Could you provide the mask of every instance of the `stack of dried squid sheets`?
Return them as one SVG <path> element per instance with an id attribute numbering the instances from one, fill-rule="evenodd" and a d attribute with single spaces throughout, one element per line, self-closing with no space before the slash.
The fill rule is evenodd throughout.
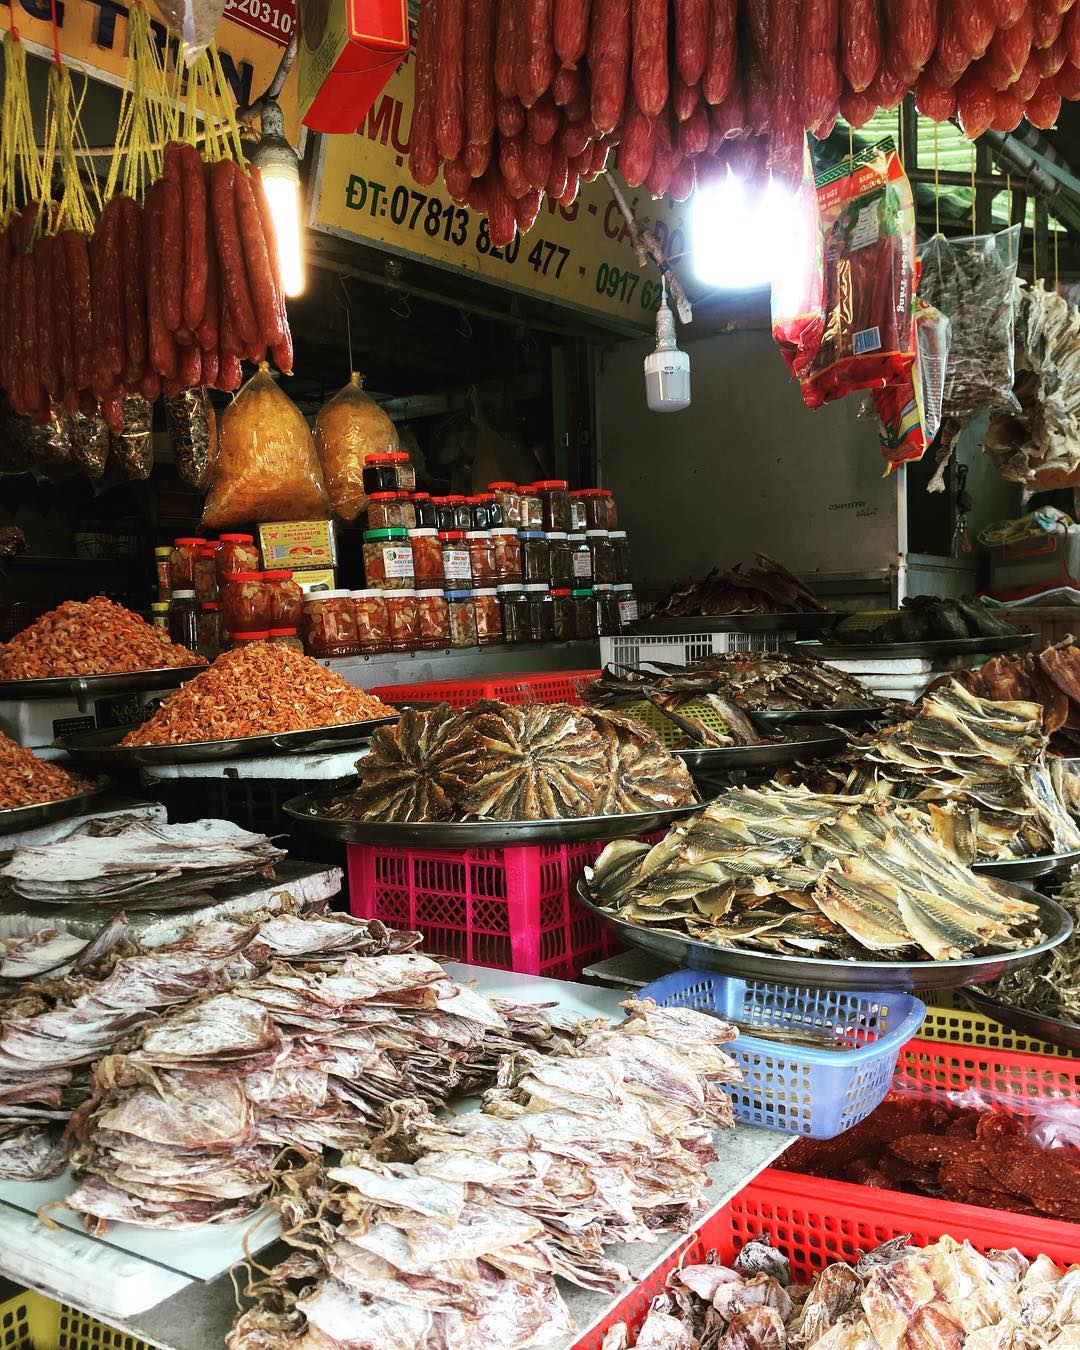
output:
<path id="1" fill-rule="evenodd" d="M 567 1335 L 575 1329 L 553 1282 L 557 1275 L 584 1287 L 612 1293 L 630 1276 L 603 1251 L 617 1241 L 652 1241 L 665 1229 L 685 1230 L 704 1203 L 706 1164 L 716 1158 L 713 1130 L 732 1124 L 731 1105 L 721 1085 L 739 1080 L 739 1070 L 722 1047 L 736 1036 L 734 1027 L 694 1010 L 658 1008 L 651 1000 L 629 1001 L 627 1020 L 612 1028 L 588 1023 L 573 1044 L 534 1061 L 513 1088 L 486 1093 L 483 1112 L 441 1120 L 423 1112 L 400 1118 L 396 1147 L 410 1161 L 387 1163 L 366 1152 L 346 1156 L 339 1167 L 297 1169 L 280 1177 L 278 1203 L 288 1238 L 305 1250 L 321 1252 L 321 1262 L 295 1254 L 250 1291 L 260 1302 L 239 1318 L 227 1343 L 231 1350 L 282 1350 L 294 1344 L 324 1347 L 376 1344 L 395 1331 L 403 1344 L 462 1350 L 513 1350 Z"/>
<path id="2" fill-rule="evenodd" d="M 594 901 L 621 919 L 722 947 L 836 959 L 930 959 L 944 961 L 1028 947 L 1041 941 L 1038 905 L 1004 894 L 994 883 L 974 875 L 945 852 L 918 812 L 868 798 L 817 795 L 800 788 L 729 789 L 692 821 L 679 823 L 656 845 L 622 839 L 609 845 L 585 875 Z"/>
<path id="3" fill-rule="evenodd" d="M 866 738 L 853 752 L 854 767 L 840 780 L 842 793 L 889 797 L 910 802 L 927 812 L 944 844 L 962 862 L 1046 856 L 1080 848 L 1080 832 L 1060 794 L 1061 780 L 1047 760 L 1042 708 L 1038 703 L 993 701 L 976 696 L 952 679 L 923 698 L 913 718 Z"/>
<path id="4" fill-rule="evenodd" d="M 92 1097 L 72 1122 L 79 1143 L 71 1157 L 80 1183 L 66 1201 L 95 1233 L 114 1221 L 169 1228 L 236 1220 L 256 1210 L 270 1188 L 272 1158 L 283 1147 L 313 1152 L 365 1148 L 403 1102 L 438 1105 L 496 1082 L 552 1034 L 531 1009 L 522 1016 L 449 979 L 438 963 L 411 952 L 294 966 L 276 962 L 262 977 L 236 984 L 227 992 L 180 1010 L 148 1027 L 128 1053 L 112 1056 L 95 1066 Z"/>
<path id="5" fill-rule="evenodd" d="M 331 961 L 348 953 L 402 952 L 420 942 L 420 934 L 392 932 L 379 923 L 340 915 L 306 916 L 287 912 L 271 916 L 258 914 L 198 925 L 177 943 L 137 952 L 126 939 L 122 921 L 112 920 L 66 969 L 37 969 L 0 995 L 0 1179 L 41 1180 L 60 1172 L 66 1162 L 59 1137 L 72 1112 L 87 1101 L 91 1065 L 165 1010 L 221 991 L 272 966 L 288 971 L 290 961 Z M 38 950 L 64 957 L 62 941 L 53 937 Z M 41 966 L 23 943 L 21 963 Z"/>

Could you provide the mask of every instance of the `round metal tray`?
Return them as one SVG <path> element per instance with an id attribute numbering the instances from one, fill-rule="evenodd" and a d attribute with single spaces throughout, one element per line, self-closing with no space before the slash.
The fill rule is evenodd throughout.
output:
<path id="1" fill-rule="evenodd" d="M 1004 1003 L 981 991 L 964 990 L 962 996 L 972 1010 L 999 1022 L 1023 1034 L 1068 1050 L 1075 1054 L 1080 1054 L 1080 1025 L 1060 1019 L 1050 1017 Z"/>
<path id="2" fill-rule="evenodd" d="M 834 641 L 803 640 L 793 643 L 796 650 L 807 656 L 827 660 L 850 659 L 884 659 L 910 657 L 930 657 L 973 654 L 993 654 L 1010 652 L 1030 646 L 1034 633 L 1018 633 L 1013 636 L 983 637 L 919 641 L 915 642 L 850 644 Z"/>
<path id="3" fill-rule="evenodd" d="M 0 836 L 37 827 L 50 822 L 80 815 L 89 810 L 94 800 L 103 794 L 110 786 L 108 779 L 102 779 L 95 787 L 87 791 L 54 801 L 12 808 L 0 809 Z"/>
<path id="4" fill-rule="evenodd" d="M 1049 874 L 1080 862 L 1080 849 L 1057 854 L 1015 859 L 977 862 L 971 865 L 971 871 L 1009 881 L 1029 880 Z"/>
<path id="5" fill-rule="evenodd" d="M 706 801 L 687 806 L 647 812 L 535 821 L 500 821 L 490 820 L 430 823 L 399 823 L 333 818 L 321 814 L 321 808 L 333 797 L 340 797 L 342 792 L 331 794 L 310 794 L 290 799 L 283 804 L 284 813 L 320 834 L 345 842 L 376 843 L 389 846 L 464 849 L 486 846 L 504 846 L 610 840 L 658 831 L 708 805 Z"/>
<path id="6" fill-rule="evenodd" d="M 838 613 L 813 611 L 778 614 L 747 613 L 715 616 L 681 617 L 648 616 L 638 621 L 633 628 L 634 633 L 657 635 L 681 633 L 819 631 L 832 627 L 843 616 Z"/>
<path id="7" fill-rule="evenodd" d="M 209 668 L 206 664 L 194 666 L 173 667 L 150 670 L 96 675 L 14 680 L 0 680 L 0 699 L 22 699 L 53 698 L 77 696 L 92 697 L 150 690 L 175 688 Z"/>
<path id="8" fill-rule="evenodd" d="M 835 754 L 848 744 L 843 732 L 836 731 L 831 734 L 816 734 L 802 739 L 745 746 L 715 747 L 699 747 L 672 750 L 692 772 L 713 773 L 730 769 L 757 768 L 780 766 L 805 758 L 819 758 Z"/>
<path id="9" fill-rule="evenodd" d="M 733 974 L 746 978 L 838 989 L 881 991 L 941 990 L 989 982 L 1008 972 L 1027 965 L 1068 938 L 1074 926 L 1068 912 L 1052 900 L 1037 893 L 1005 883 L 996 883 L 1004 892 L 1039 905 L 1041 926 L 1049 938 L 1033 948 L 952 962 L 924 961 L 912 962 L 828 959 L 763 953 L 741 948 L 722 948 L 671 932 L 658 931 L 658 926 L 631 924 L 593 903 L 583 877 L 576 886 L 578 898 L 595 915 L 608 923 L 618 938 L 674 966 Z"/>
<path id="10" fill-rule="evenodd" d="M 353 723 L 281 733 L 208 741 L 161 745 L 122 746 L 118 743 L 134 728 L 130 726 L 74 733 L 58 738 L 54 744 L 78 762 L 115 768 L 204 762 L 266 755 L 340 749 L 352 744 L 365 744 L 372 730 L 396 721 L 396 716 Z"/>
<path id="11" fill-rule="evenodd" d="M 746 711 L 746 715 L 753 721 L 763 726 L 780 726 L 790 723 L 798 723 L 806 725 L 856 725 L 881 718 L 888 712 L 887 705 L 877 704 L 866 708 L 820 709 L 798 709 Z"/>

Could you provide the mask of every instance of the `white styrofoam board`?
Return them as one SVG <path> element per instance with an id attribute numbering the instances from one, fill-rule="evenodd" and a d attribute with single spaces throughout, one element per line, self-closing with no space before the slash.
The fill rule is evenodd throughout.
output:
<path id="1" fill-rule="evenodd" d="M 924 673 L 929 677 L 935 668 L 931 658 L 904 657 L 891 659 L 886 658 L 830 659 L 826 664 L 840 671 L 857 676 L 882 674 L 887 675 L 898 675 Z"/>
<path id="2" fill-rule="evenodd" d="M 355 775 L 357 760 L 370 752 L 364 744 L 337 751 L 306 754 L 287 754 L 197 763 L 147 765 L 142 768 L 147 778 L 156 779 L 228 778 L 245 780 L 312 781 L 334 781 Z"/>
<path id="3" fill-rule="evenodd" d="M 481 993 L 525 1004 L 551 1005 L 546 1010 L 553 1023 L 560 1026 L 569 1025 L 582 1019 L 600 1016 L 618 1020 L 623 1015 L 619 1004 L 626 995 L 613 989 L 446 961 L 443 965 L 451 978 L 461 983 L 472 982 Z"/>
<path id="4" fill-rule="evenodd" d="M 27 830 L 0 835 L 0 853 L 20 847 L 35 847 L 50 844 L 66 837 L 75 829 L 94 819 L 103 819 L 119 815 L 132 815 L 142 821 L 161 823 L 168 821 L 165 808 L 159 803 L 123 799 L 115 806 L 90 811 L 81 815 L 51 822 Z"/>

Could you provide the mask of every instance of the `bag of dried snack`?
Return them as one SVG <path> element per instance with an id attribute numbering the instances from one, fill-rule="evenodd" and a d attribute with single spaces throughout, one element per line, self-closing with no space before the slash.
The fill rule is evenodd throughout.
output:
<path id="1" fill-rule="evenodd" d="M 348 383 L 321 408 L 316 418 L 315 443 L 324 476 L 331 509 L 343 521 L 350 523 L 368 506 L 363 484 L 363 466 L 366 455 L 394 453 L 400 449 L 397 431 L 391 419 L 362 388 L 363 376 L 353 371 Z"/>

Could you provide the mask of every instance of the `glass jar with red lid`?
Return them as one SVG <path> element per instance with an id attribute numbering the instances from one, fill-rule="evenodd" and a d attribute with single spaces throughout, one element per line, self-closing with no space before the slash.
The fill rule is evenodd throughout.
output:
<path id="1" fill-rule="evenodd" d="M 515 484 L 509 481 L 500 480 L 488 484 L 488 491 L 494 494 L 497 503 L 502 517 L 500 524 L 508 527 L 521 528 L 521 492 Z"/>
<path id="2" fill-rule="evenodd" d="M 471 516 L 471 530 L 487 530 L 490 524 L 487 500 L 480 494 L 467 495 L 465 500 L 469 507 Z"/>
<path id="3" fill-rule="evenodd" d="M 416 507 L 411 494 L 400 491 L 397 495 L 397 501 L 402 527 L 411 530 L 417 527 Z"/>
<path id="4" fill-rule="evenodd" d="M 243 648 L 255 643 L 267 641 L 269 636 L 268 630 L 255 630 L 247 632 L 238 632 L 230 635 L 229 644 L 231 649 Z"/>
<path id="5" fill-rule="evenodd" d="M 465 537 L 469 552 L 471 573 L 474 586 L 493 586 L 496 582 L 496 571 L 494 541 L 487 530 L 475 530 L 467 532 Z"/>
<path id="6" fill-rule="evenodd" d="M 511 526 L 500 526 L 490 531 L 494 553 L 496 584 L 520 583 L 522 577 L 521 542 L 515 529 Z"/>
<path id="7" fill-rule="evenodd" d="M 208 545 L 208 541 L 201 537 L 182 537 L 174 539 L 169 561 L 169 576 L 171 590 L 194 590 L 194 565 L 197 552 Z"/>
<path id="8" fill-rule="evenodd" d="M 386 600 L 390 631 L 390 643 L 392 651 L 413 651 L 419 649 L 421 638 L 417 591 L 413 588 L 386 592 Z"/>
<path id="9" fill-rule="evenodd" d="M 304 648 L 302 639 L 298 635 L 298 629 L 294 626 L 268 629 L 267 637 L 268 641 L 277 645 L 286 647 L 299 652 L 303 652 Z"/>
<path id="10" fill-rule="evenodd" d="M 521 487 L 521 530 L 543 530 L 543 509 L 540 494 L 536 484 Z"/>
<path id="11" fill-rule="evenodd" d="M 445 591 L 448 608 L 450 643 L 451 648 L 465 648 L 477 645 L 477 638 L 475 609 L 471 589 Z"/>
<path id="12" fill-rule="evenodd" d="M 432 500 L 435 511 L 437 530 L 441 533 L 452 531 L 456 528 L 454 506 L 444 497 L 433 497 Z"/>
<path id="13" fill-rule="evenodd" d="M 581 490 L 570 492 L 571 514 L 571 532 L 583 532 L 587 527 L 587 519 L 585 501 Z"/>
<path id="14" fill-rule="evenodd" d="M 416 528 L 433 529 L 438 529 L 436 504 L 431 495 L 425 492 L 416 492 L 410 495 L 415 510 Z"/>
<path id="15" fill-rule="evenodd" d="M 449 607 L 442 589 L 419 589 L 416 594 L 418 611 L 420 639 L 420 648 L 427 650 L 438 650 L 448 648 L 450 644 L 449 625 Z"/>
<path id="16" fill-rule="evenodd" d="M 464 531 L 448 531 L 439 533 L 442 554 L 444 583 L 447 590 L 471 588 L 472 576 L 470 552 Z"/>
<path id="17" fill-rule="evenodd" d="M 567 480 L 542 480 L 534 485 L 540 496 L 543 521 L 541 528 L 546 531 L 556 531 L 567 533 L 571 527 L 571 510 L 568 484 Z"/>
<path id="18" fill-rule="evenodd" d="M 471 507 L 465 497 L 459 494 L 450 494 L 443 498 L 443 502 L 453 510 L 453 529 L 463 532 L 472 529 L 472 514 Z"/>
<path id="19" fill-rule="evenodd" d="M 488 523 L 485 528 L 491 529 L 503 526 L 505 521 L 501 502 L 495 493 L 489 490 L 478 495 L 487 515 Z"/>
<path id="20" fill-rule="evenodd" d="M 275 570 L 262 573 L 263 579 L 270 591 L 270 628 L 299 628 L 301 622 L 303 591 L 289 570 Z"/>
<path id="21" fill-rule="evenodd" d="M 301 627 L 305 652 L 319 658 L 340 657 L 357 653 L 359 649 L 355 608 L 350 591 L 345 590 L 330 590 L 308 593 L 303 598 Z"/>
<path id="22" fill-rule="evenodd" d="M 357 635 L 357 642 L 360 653 L 370 656 L 390 651 L 390 625 L 385 591 L 372 589 L 351 591 Z"/>
<path id="23" fill-rule="evenodd" d="M 260 552 L 253 535 L 244 533 L 225 533 L 220 536 L 218 550 L 215 557 L 219 592 L 223 589 L 226 576 L 236 572 L 251 572 L 259 570 L 261 561 Z"/>
<path id="24" fill-rule="evenodd" d="M 368 496 L 367 521 L 369 529 L 403 528 L 403 517 L 399 495 L 395 492 L 378 492 Z"/>
<path id="25" fill-rule="evenodd" d="M 606 528 L 610 531 L 616 528 L 618 523 L 618 514 L 613 492 L 607 489 L 600 489 L 601 494 L 604 504 L 604 515 L 606 519 Z"/>
<path id="26" fill-rule="evenodd" d="M 396 487 L 399 492 L 411 492 L 415 490 L 416 484 L 416 475 L 414 467 L 407 452 L 391 452 L 387 457 L 395 468 L 396 474 Z"/>
<path id="27" fill-rule="evenodd" d="M 564 588 L 552 588 L 551 593 L 554 611 L 554 637 L 556 641 L 568 641 L 573 639 L 576 631 L 575 618 L 575 608 L 571 590 Z"/>
<path id="28" fill-rule="evenodd" d="M 196 549 L 193 565 L 193 582 L 197 597 L 201 603 L 217 600 L 219 596 L 216 562 L 216 554 L 220 545 L 212 544 Z"/>
<path id="29" fill-rule="evenodd" d="M 381 454 L 369 454 L 364 457 L 362 473 L 362 482 L 364 491 L 369 497 L 377 493 L 396 492 L 398 488 L 398 472 L 390 454 Z"/>
<path id="30" fill-rule="evenodd" d="M 444 577 L 442 545 L 437 532 L 434 528 L 416 528 L 409 531 L 409 539 L 413 554 L 413 566 L 415 583 L 418 590 L 434 586 L 443 587 Z"/>
<path id="31" fill-rule="evenodd" d="M 265 582 L 263 573 L 253 571 L 228 574 L 220 598 L 223 628 L 231 635 L 240 632 L 265 631 L 270 627 L 271 609 L 270 587 Z"/>
<path id="32" fill-rule="evenodd" d="M 499 598 L 495 587 L 485 587 L 474 590 L 473 597 L 476 621 L 477 641 L 480 646 L 492 645 L 502 643 L 503 639 L 502 617 Z"/>
<path id="33" fill-rule="evenodd" d="M 223 639 L 220 603 L 216 600 L 200 603 L 197 622 L 198 642 L 197 651 L 209 661 L 216 659 L 222 649 Z"/>

